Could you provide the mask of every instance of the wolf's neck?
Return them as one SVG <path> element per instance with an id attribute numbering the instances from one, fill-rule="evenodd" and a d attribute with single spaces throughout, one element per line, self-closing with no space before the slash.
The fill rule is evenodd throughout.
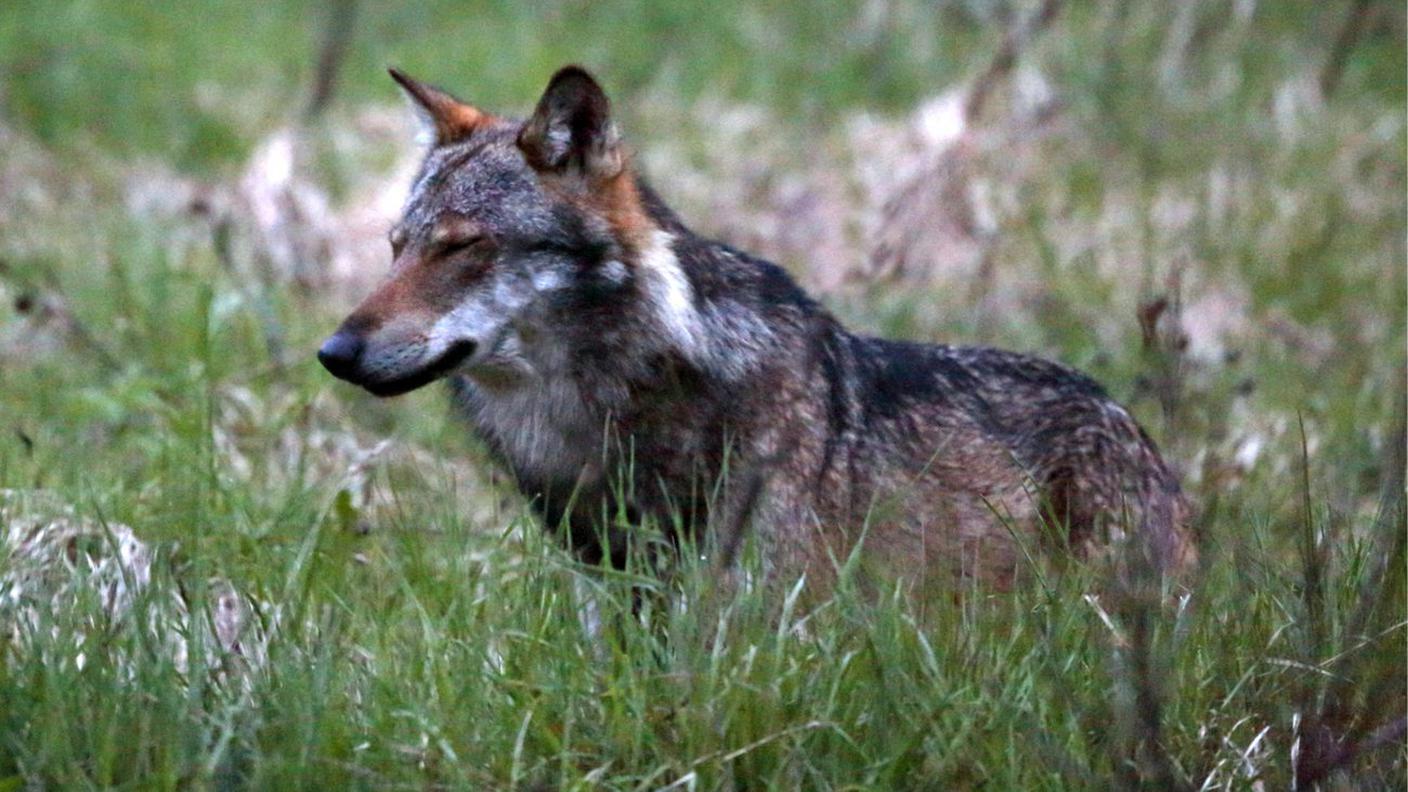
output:
<path id="1" fill-rule="evenodd" d="M 692 231 L 686 227 L 683 221 L 644 178 L 637 174 L 635 178 L 637 191 L 647 215 L 657 227 L 675 236 L 686 235 L 692 235 Z"/>

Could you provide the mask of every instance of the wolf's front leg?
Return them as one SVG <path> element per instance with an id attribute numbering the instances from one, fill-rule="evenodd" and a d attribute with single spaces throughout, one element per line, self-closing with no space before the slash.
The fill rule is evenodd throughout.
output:
<path id="1" fill-rule="evenodd" d="M 721 603 L 743 594 L 762 592 L 772 601 L 781 603 L 785 593 L 802 584 L 810 600 L 824 597 L 834 584 L 838 548 L 818 514 L 815 495 L 773 466 L 756 466 L 733 480 L 715 510 L 711 525 L 715 589 Z"/>

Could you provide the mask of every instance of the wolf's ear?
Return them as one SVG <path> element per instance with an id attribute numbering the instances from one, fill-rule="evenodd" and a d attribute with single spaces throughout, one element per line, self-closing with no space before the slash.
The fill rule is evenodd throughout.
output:
<path id="1" fill-rule="evenodd" d="M 611 178 L 622 172 L 623 158 L 618 134 L 610 115 L 610 103 L 600 86 L 590 74 L 578 66 L 567 66 L 558 71 L 551 79 L 533 114 L 519 134 L 518 144 L 532 166 L 537 170 L 558 173 L 578 172 L 583 176 L 601 179 Z"/>
<path id="2" fill-rule="evenodd" d="M 490 120 L 489 115 L 461 101 L 444 91 L 416 80 L 395 68 L 389 68 L 389 74 L 398 83 L 413 105 L 424 129 L 428 132 L 435 146 L 462 140 L 470 136 L 477 128 Z"/>

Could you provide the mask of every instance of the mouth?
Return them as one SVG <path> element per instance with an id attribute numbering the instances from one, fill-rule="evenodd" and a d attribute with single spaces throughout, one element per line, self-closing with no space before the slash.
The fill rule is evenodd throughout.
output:
<path id="1" fill-rule="evenodd" d="M 475 342 L 466 340 L 453 343 L 437 360 L 427 366 L 406 376 L 383 380 L 368 380 L 355 383 L 376 396 L 384 398 L 401 395 L 422 387 L 438 379 L 458 367 L 473 355 L 477 346 Z"/>

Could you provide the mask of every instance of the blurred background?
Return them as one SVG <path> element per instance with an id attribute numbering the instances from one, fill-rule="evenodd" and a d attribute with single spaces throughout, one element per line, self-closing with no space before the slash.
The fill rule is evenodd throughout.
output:
<path id="1" fill-rule="evenodd" d="M 550 720 L 521 721 L 517 688 L 486 698 L 477 679 L 449 696 L 460 670 L 540 629 L 533 603 L 559 601 L 532 576 L 515 576 L 524 553 L 494 543 L 510 534 L 522 508 L 450 415 L 440 388 L 382 402 L 328 377 L 312 353 L 390 262 L 387 234 L 420 156 L 410 115 L 384 68 L 393 65 L 499 114 L 529 111 L 551 72 L 580 62 L 599 75 L 638 163 L 661 194 L 698 230 L 778 261 L 860 332 L 1033 352 L 1085 368 L 1130 406 L 1177 466 L 1200 509 L 1206 561 L 1202 643 L 1178 644 L 1185 672 L 1170 734 L 1186 764 L 1229 784 L 1269 768 L 1272 787 L 1310 712 L 1278 687 L 1331 654 L 1318 617 L 1370 590 L 1362 562 L 1403 529 L 1405 296 L 1405 9 L 1401 1 L 1325 0 L 819 0 L 816 2 L 5 1 L 0 9 L 0 788 L 6 778 L 210 778 L 228 745 L 222 711 L 276 760 L 269 773 L 304 767 L 313 787 L 366 762 L 387 768 L 385 779 L 436 772 L 430 728 L 366 753 L 363 734 L 398 734 L 408 711 L 442 701 L 437 717 L 464 754 L 498 763 L 485 788 L 518 778 L 518 750 L 552 757 Z M 173 665 L 158 650 L 188 631 L 187 613 L 214 602 L 215 642 L 226 655 L 255 668 L 278 653 L 253 705 L 234 687 L 207 718 L 199 675 L 186 676 L 185 642 Z M 1381 684 L 1358 685 L 1365 729 L 1402 710 L 1402 585 L 1361 623 L 1400 631 L 1374 651 Z M 1044 728 L 1083 737 L 1110 685 L 1081 671 L 1082 699 L 1066 697 L 1073 680 L 1057 673 L 1037 698 Z M 125 612 L 132 589 L 173 604 L 153 645 L 140 628 L 109 632 L 106 618 Z M 1280 645 L 1297 599 L 1324 579 L 1317 558 L 1330 558 L 1338 586 L 1325 607 L 1306 594 L 1310 649 Z M 963 761 L 983 733 L 992 768 L 1012 754 L 1008 727 L 955 728 L 962 751 L 935 750 L 933 762 Z M 772 725 L 723 731 L 700 720 L 704 758 L 762 746 Z M 965 661 L 966 632 L 939 648 L 960 682 L 965 668 L 1005 670 L 1003 662 Z M 1027 681 L 968 687 L 1002 692 L 993 710 L 1027 723 L 1027 704 L 1001 709 Z M 1257 667 L 1255 715 L 1227 706 Z M 453 656 L 455 668 L 421 684 L 425 657 Z M 1101 648 L 1041 668 L 1096 668 Z M 171 725 L 128 745 L 146 712 Z M 527 656 L 588 658 L 575 644 Z M 479 579 L 522 595 L 483 598 Z M 913 746 L 941 732 L 925 714 Z M 1268 652 L 1304 659 L 1269 668 Z"/>
<path id="2" fill-rule="evenodd" d="M 0 340 L 8 406 L 28 459 L 81 438 L 100 450 L 153 394 L 153 385 L 195 360 L 197 339 L 222 345 L 216 378 L 292 369 L 256 387 L 335 389 L 310 368 L 312 344 L 387 265 L 385 235 L 418 157 L 409 116 L 383 69 L 393 64 L 501 114 L 524 114 L 557 66 L 578 61 L 600 74 L 647 176 L 698 230 L 778 260 L 859 329 L 933 340 L 1011 345 L 1088 368 L 1139 410 L 1199 487 L 1242 481 L 1272 448 L 1295 451 L 1300 416 L 1346 510 L 1375 499 L 1404 389 L 1404 15 L 1401 3 L 1192 0 L 1188 2 L 933 2 L 707 3 L 597 2 L 392 4 L 333 0 L 246 5 L 196 0 L 181 5 L 10 1 L 0 19 Z M 359 405 L 388 422 L 400 405 Z"/>

